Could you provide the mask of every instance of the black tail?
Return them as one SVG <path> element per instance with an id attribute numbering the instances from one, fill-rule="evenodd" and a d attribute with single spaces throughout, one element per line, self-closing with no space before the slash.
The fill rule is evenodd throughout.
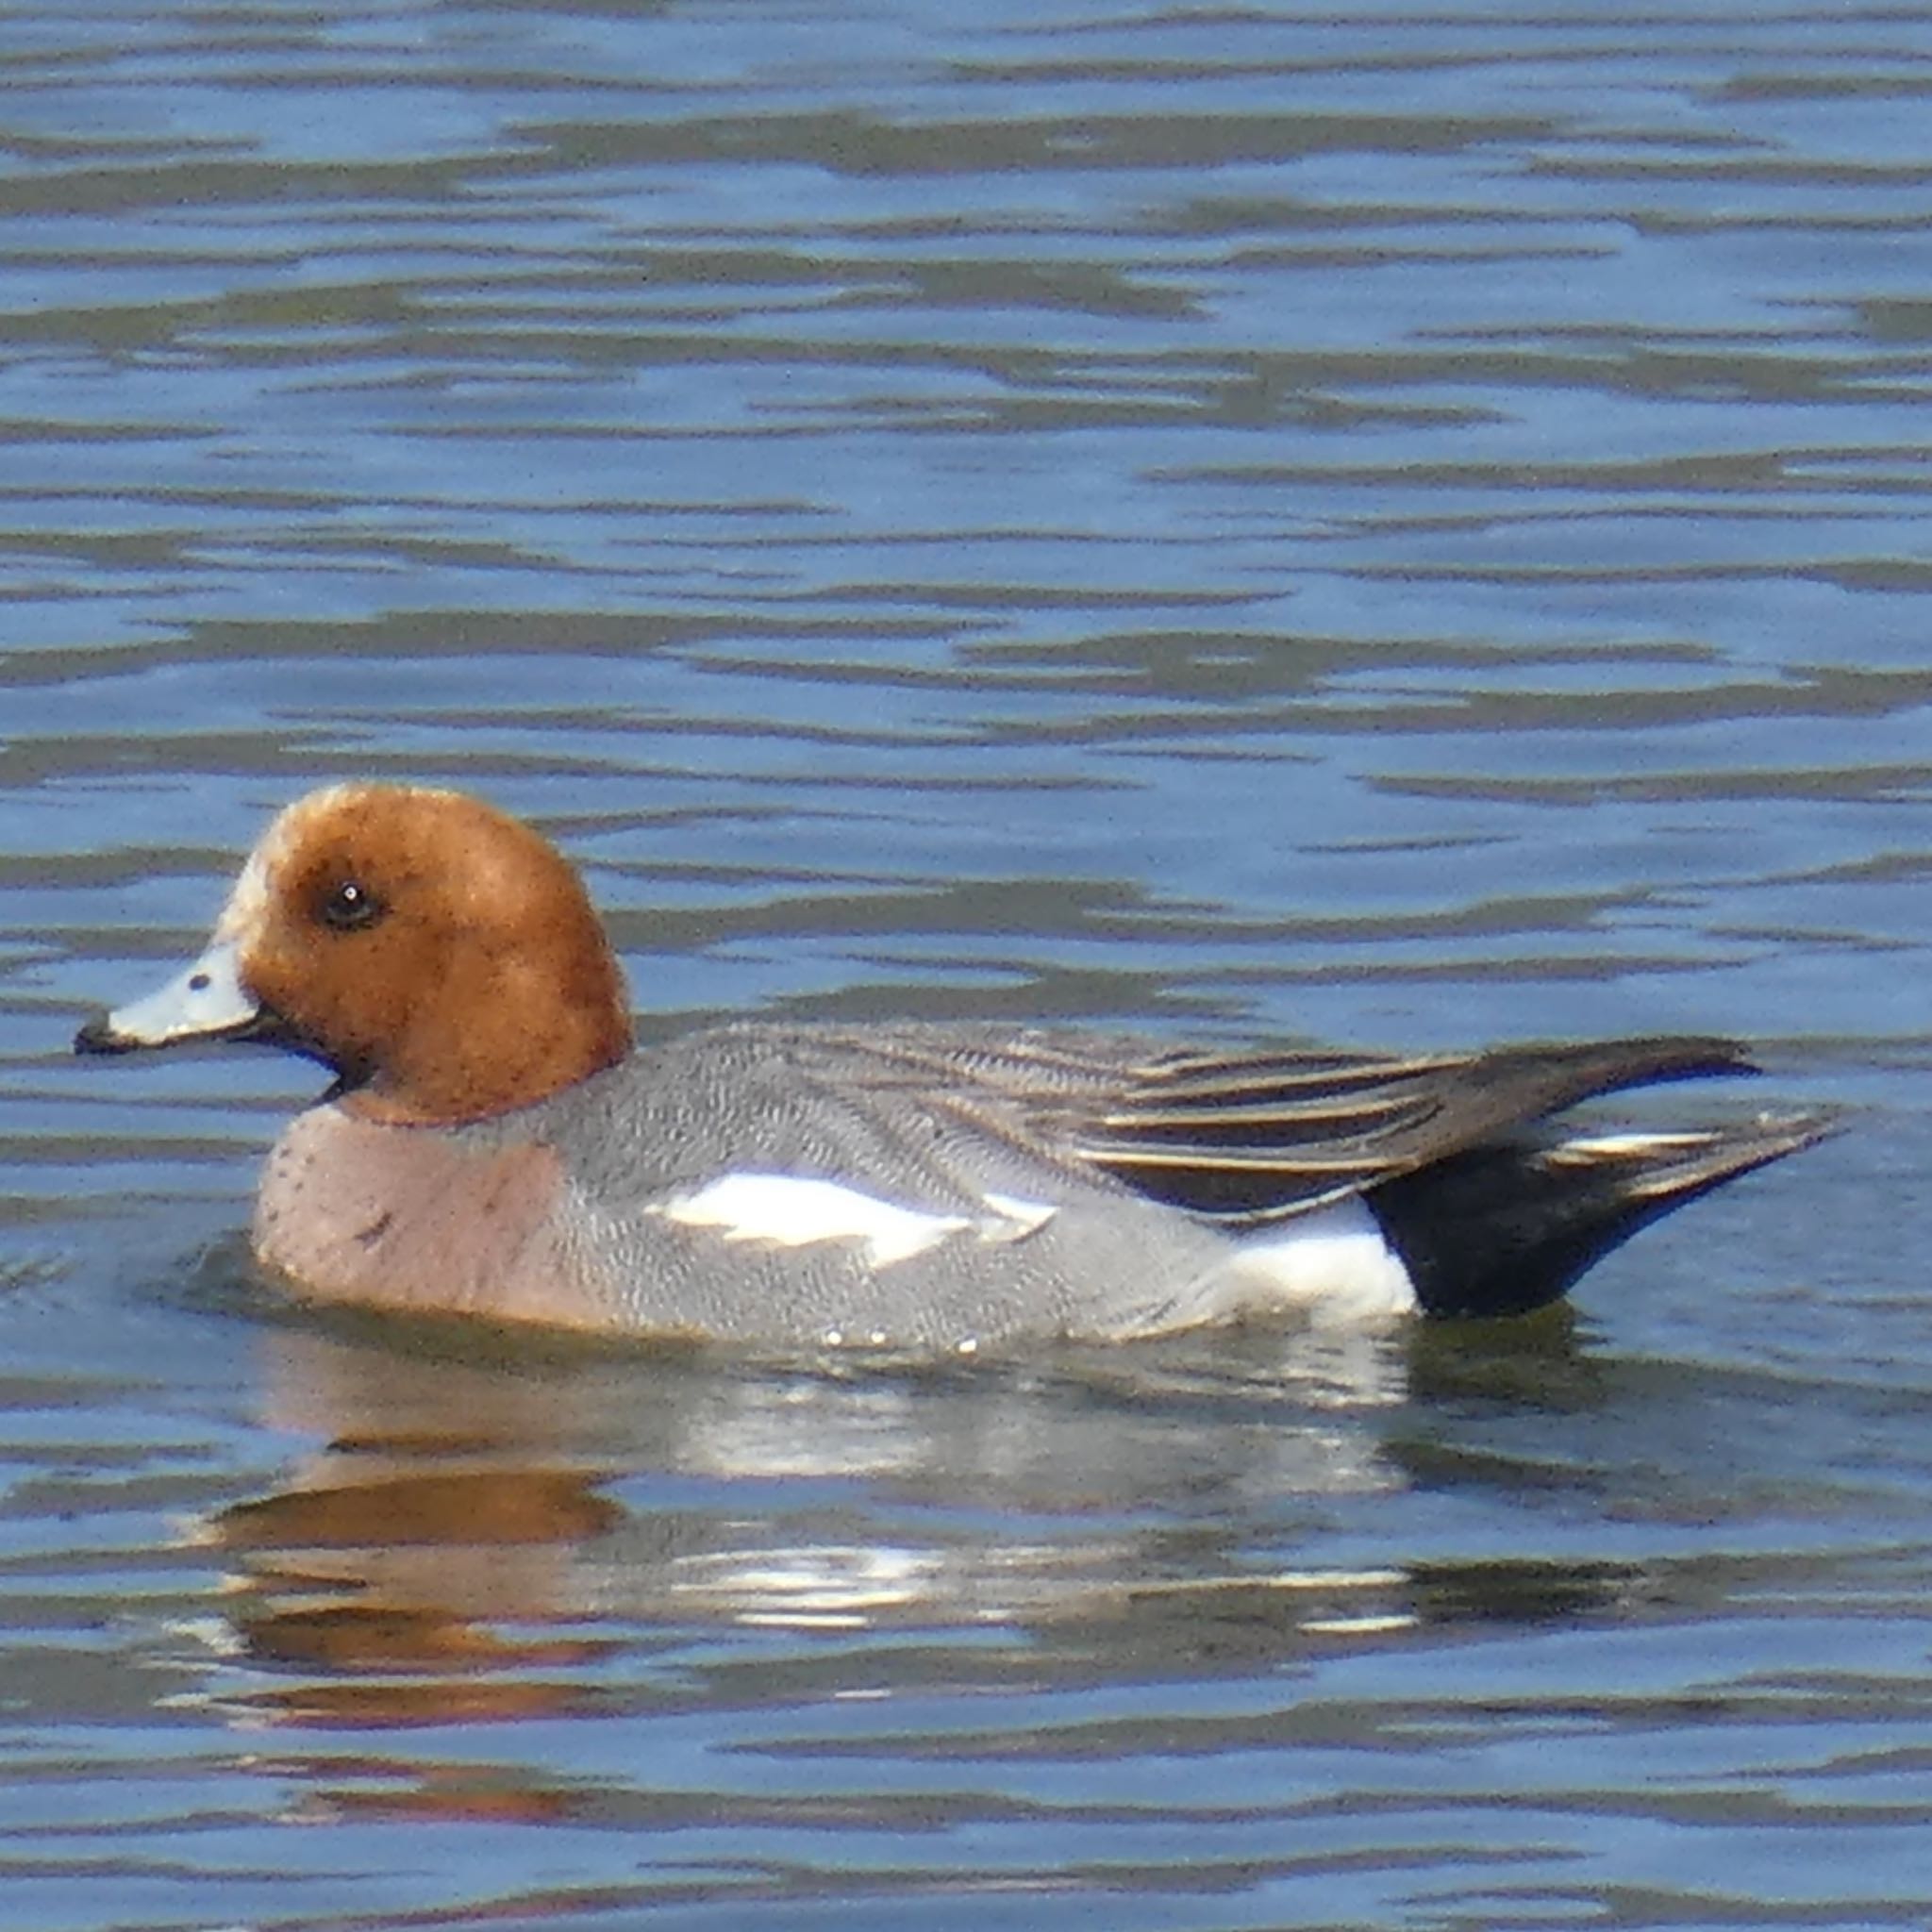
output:
<path id="1" fill-rule="evenodd" d="M 1698 1132 L 1609 1134 L 1548 1143 L 1491 1143 L 1475 1147 L 1377 1185 L 1366 1196 L 1408 1271 L 1424 1311 L 1437 1317 L 1517 1315 L 1557 1299 L 1591 1264 L 1658 1216 L 1732 1178 L 1815 1142 L 1831 1129 L 1817 1118 L 1765 1119 Z"/>

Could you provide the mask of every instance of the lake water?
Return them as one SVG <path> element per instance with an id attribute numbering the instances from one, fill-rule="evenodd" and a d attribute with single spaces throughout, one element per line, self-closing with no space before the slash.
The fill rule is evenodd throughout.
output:
<path id="1" fill-rule="evenodd" d="M 0 18 L 0 1921 L 22 1928 L 1021 1928 L 1923 1926 L 1932 1915 L 1932 14 L 1814 1 L 1318 8 L 837 0 L 88 4 Z M 269 811 L 318 780 L 360 773 L 464 784 L 538 820 L 588 867 L 652 1028 L 728 1013 L 1044 1016 L 1205 1037 L 1439 1048 L 1503 1038 L 1713 1029 L 1760 1041 L 1768 1075 L 1744 1091 L 1671 1090 L 1619 1119 L 1829 1107 L 1844 1132 L 1650 1231 L 1544 1319 L 1365 1338 L 1257 1332 L 921 1370 L 598 1351 L 295 1317 L 261 1291 L 237 1243 L 259 1152 L 315 1074 L 258 1052 L 81 1065 L 73 1027 L 194 945 Z"/>

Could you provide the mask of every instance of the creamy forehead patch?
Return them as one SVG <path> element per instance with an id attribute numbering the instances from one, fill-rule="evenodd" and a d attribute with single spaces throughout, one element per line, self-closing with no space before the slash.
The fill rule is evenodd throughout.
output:
<path id="1" fill-rule="evenodd" d="M 275 874 L 314 817 L 340 805 L 355 788 L 340 784 L 308 794 L 281 810 L 258 839 L 235 881 L 213 931 L 217 941 L 234 941 L 258 929 L 267 919 Z"/>
<path id="2" fill-rule="evenodd" d="M 269 879 L 273 862 L 266 835 L 257 845 L 238 875 L 214 926 L 213 939 L 217 943 L 231 943 L 242 940 L 263 924 L 269 902 Z"/>
<path id="3" fill-rule="evenodd" d="M 380 788 L 366 783 L 343 782 L 311 791 L 283 808 L 263 832 L 237 877 L 213 931 L 216 941 L 234 941 L 258 929 L 266 922 L 276 873 L 306 839 L 316 823 L 351 805 L 358 798 L 381 790 L 397 791 L 407 796 L 439 800 L 461 800 L 462 794 L 437 788 L 416 787 Z"/>

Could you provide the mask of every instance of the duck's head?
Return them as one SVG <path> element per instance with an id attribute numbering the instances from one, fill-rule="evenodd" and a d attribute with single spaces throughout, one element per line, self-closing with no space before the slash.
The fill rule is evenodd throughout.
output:
<path id="1" fill-rule="evenodd" d="M 528 826 L 479 800 L 450 791 L 351 783 L 314 791 L 281 811 L 247 860 L 201 957 L 153 993 L 89 1022 L 75 1039 L 78 1051 L 113 1053 L 208 1039 L 267 1040 L 320 1059 L 337 1074 L 342 1105 L 366 1118 L 401 1124 L 451 1124 L 495 1116 L 539 1101 L 625 1058 L 633 1040 L 622 973 L 579 877 L 555 847 Z"/>

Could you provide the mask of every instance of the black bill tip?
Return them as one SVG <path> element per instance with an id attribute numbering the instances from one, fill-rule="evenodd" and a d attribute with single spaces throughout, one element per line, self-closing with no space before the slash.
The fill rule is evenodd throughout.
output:
<path id="1" fill-rule="evenodd" d="M 77 1030 L 73 1042 L 74 1051 L 79 1055 L 119 1055 L 136 1051 L 142 1043 L 120 1033 L 114 1027 L 110 1014 L 104 1010 L 89 1020 Z"/>

